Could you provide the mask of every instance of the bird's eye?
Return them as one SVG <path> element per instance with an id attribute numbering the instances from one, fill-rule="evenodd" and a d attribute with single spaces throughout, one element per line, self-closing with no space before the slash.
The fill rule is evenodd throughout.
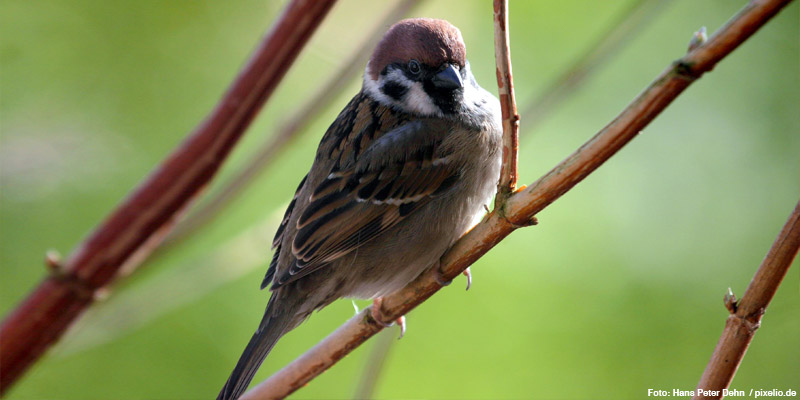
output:
<path id="1" fill-rule="evenodd" d="M 415 75 L 419 74 L 421 71 L 421 67 L 418 61 L 413 59 L 408 62 L 408 63 L 407 67 L 409 72 Z"/>

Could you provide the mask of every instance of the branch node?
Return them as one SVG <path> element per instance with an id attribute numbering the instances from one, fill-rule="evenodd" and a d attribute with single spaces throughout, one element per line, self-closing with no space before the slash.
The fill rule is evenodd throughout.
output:
<path id="1" fill-rule="evenodd" d="M 738 302 L 735 295 L 729 286 L 726 293 L 723 298 L 723 301 L 726 308 L 732 314 L 736 314 L 738 307 Z"/>
<path id="2" fill-rule="evenodd" d="M 64 270 L 62 261 L 63 261 L 61 254 L 55 249 L 50 249 L 46 251 L 45 260 L 45 264 L 51 272 L 59 274 L 63 274 Z"/>
<path id="3" fill-rule="evenodd" d="M 702 26 L 699 30 L 694 33 L 688 45 L 688 53 L 699 47 L 707 41 L 707 34 L 706 27 Z"/>
<path id="4" fill-rule="evenodd" d="M 744 328 L 751 337 L 759 327 L 760 329 L 760 320 L 764 310 L 762 309 L 760 314 L 756 312 L 756 315 L 747 316 L 743 316 L 732 314 L 729 319 L 733 318 L 737 326 Z"/>
<path id="5" fill-rule="evenodd" d="M 766 311 L 766 307 L 761 307 L 746 315 L 742 315 L 741 317 L 746 323 L 748 328 L 753 332 L 760 327 L 760 323 L 762 318 Z"/>
<path id="6" fill-rule="evenodd" d="M 45 261 L 51 279 L 60 283 L 68 288 L 82 298 L 90 298 L 96 301 L 101 301 L 106 299 L 110 294 L 110 289 L 106 287 L 98 288 L 94 288 L 92 285 L 65 268 L 61 254 L 56 249 L 51 249 L 46 252 Z"/>
<path id="7" fill-rule="evenodd" d="M 702 75 L 703 71 L 694 71 L 694 62 L 690 62 L 683 59 L 680 59 L 673 62 L 673 72 L 676 76 L 688 81 L 692 82 L 697 79 Z"/>
<path id="8" fill-rule="evenodd" d="M 535 215 L 529 216 L 522 215 L 522 221 L 513 221 L 507 217 L 505 210 L 505 206 L 506 202 L 504 200 L 499 208 L 498 206 L 495 212 L 499 218 L 503 220 L 510 226 L 514 229 L 524 228 L 531 226 L 538 225 L 539 222 Z"/>
<path id="9" fill-rule="evenodd" d="M 81 298 L 88 298 L 93 300 L 97 298 L 97 289 L 92 288 L 88 283 L 77 276 L 73 273 L 62 269 L 51 269 L 51 271 L 49 279 L 58 282 L 76 294 Z"/>
<path id="10" fill-rule="evenodd" d="M 504 216 L 500 216 L 514 229 L 518 229 L 536 225 L 538 224 L 538 220 L 535 216 L 525 220 L 522 224 L 515 223 L 503 215 Z"/>
<path id="11" fill-rule="evenodd" d="M 108 287 L 102 287 L 95 290 L 94 289 L 93 297 L 95 301 L 104 301 L 109 297 L 111 293 L 111 289 Z"/>

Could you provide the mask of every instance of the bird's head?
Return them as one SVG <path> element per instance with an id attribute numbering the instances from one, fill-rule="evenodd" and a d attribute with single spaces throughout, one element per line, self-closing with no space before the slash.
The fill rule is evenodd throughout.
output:
<path id="1" fill-rule="evenodd" d="M 364 90 L 377 101 L 400 109 L 404 111 L 426 116 L 443 115 L 455 113 L 463 99 L 465 86 L 473 83 L 466 59 L 466 50 L 460 31 L 447 21 L 427 18 L 404 19 L 393 25 L 383 37 L 372 54 L 366 69 L 364 79 Z"/>

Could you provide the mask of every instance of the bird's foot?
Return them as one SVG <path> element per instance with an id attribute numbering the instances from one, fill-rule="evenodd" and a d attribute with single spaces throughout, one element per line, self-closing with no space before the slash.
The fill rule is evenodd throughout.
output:
<path id="1" fill-rule="evenodd" d="M 398 318 L 392 323 L 387 323 L 383 321 L 383 317 L 381 311 L 381 307 L 383 299 L 382 297 L 378 297 L 373 300 L 373 304 L 371 308 L 371 316 L 373 320 L 384 327 L 388 327 L 394 324 L 400 326 L 401 331 L 400 335 L 397 339 L 401 339 L 404 335 L 406 331 L 406 319 L 404 315 Z"/>
<path id="2" fill-rule="evenodd" d="M 447 286 L 452 283 L 452 280 L 445 280 L 443 277 L 443 273 L 441 269 L 439 263 L 435 268 L 435 276 L 436 282 L 442 286 Z M 469 290 L 471 288 L 472 280 L 471 272 L 469 267 L 461 273 L 466 276 L 467 280 L 466 290 Z"/>

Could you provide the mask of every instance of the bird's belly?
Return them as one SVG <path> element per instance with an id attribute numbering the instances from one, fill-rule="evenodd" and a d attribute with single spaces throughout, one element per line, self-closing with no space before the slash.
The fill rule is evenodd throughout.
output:
<path id="1" fill-rule="evenodd" d="M 426 207 L 411 215 L 385 234 L 379 236 L 342 258 L 335 267 L 345 269 L 350 276 L 342 287 L 341 297 L 373 298 L 387 295 L 401 289 L 438 261 L 446 250 L 460 237 L 480 220 L 494 193 L 495 183 L 491 177 L 499 175 L 499 171 L 490 170 L 476 172 L 489 176 L 481 184 L 468 190 L 461 188 L 433 200 Z"/>

